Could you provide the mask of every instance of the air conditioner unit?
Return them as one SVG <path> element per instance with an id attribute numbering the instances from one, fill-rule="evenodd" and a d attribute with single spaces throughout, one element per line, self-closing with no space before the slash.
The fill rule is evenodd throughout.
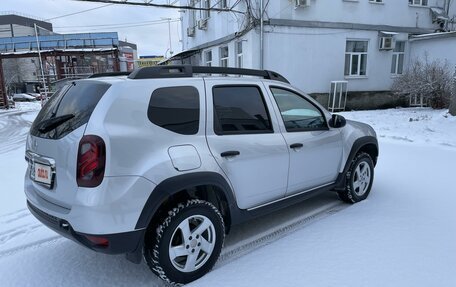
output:
<path id="1" fill-rule="evenodd" d="M 295 7 L 305 7 L 310 6 L 310 1 L 312 0 L 294 0 L 295 2 Z"/>
<path id="2" fill-rule="evenodd" d="M 190 37 L 194 37 L 195 33 L 195 27 L 188 27 L 187 30 L 187 36 Z"/>
<path id="3" fill-rule="evenodd" d="M 207 28 L 207 24 L 208 20 L 206 19 L 200 19 L 202 20 L 198 20 L 198 29 L 202 30 L 206 30 Z"/>
<path id="4" fill-rule="evenodd" d="M 380 42 L 379 49 L 382 50 L 391 50 L 395 48 L 395 42 L 393 37 L 380 37 Z"/>

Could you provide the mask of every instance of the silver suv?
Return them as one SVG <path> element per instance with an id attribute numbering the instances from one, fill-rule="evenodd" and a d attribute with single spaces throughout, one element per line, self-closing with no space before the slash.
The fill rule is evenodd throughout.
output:
<path id="1" fill-rule="evenodd" d="M 104 74 L 73 82 L 54 94 L 41 111 L 32 125 L 26 148 L 26 158 L 29 163 L 25 178 L 25 191 L 30 211 L 43 223 L 60 234 L 96 251 L 112 254 L 126 254 L 130 261 L 138 263 L 144 258 L 152 271 L 168 283 L 184 284 L 200 278 L 212 268 L 218 258 L 226 235 L 234 225 L 296 203 L 320 192 L 335 191 L 343 201 L 353 203 L 366 199 L 371 189 L 378 152 L 378 146 L 375 131 L 366 124 L 345 120 L 341 115 L 332 115 L 313 99 L 290 85 L 285 78 L 274 72 L 231 68 L 178 66 L 161 66 L 135 70 L 128 76 L 121 74 Z"/>

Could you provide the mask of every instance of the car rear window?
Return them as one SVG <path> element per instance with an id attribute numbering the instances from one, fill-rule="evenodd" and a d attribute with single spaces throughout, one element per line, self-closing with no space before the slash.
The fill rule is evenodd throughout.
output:
<path id="1" fill-rule="evenodd" d="M 31 134 L 40 138 L 59 139 L 70 133 L 81 126 L 87 123 L 92 113 L 99 101 L 111 85 L 107 83 L 96 81 L 91 81 L 85 80 L 83 81 L 75 81 L 70 84 L 65 86 L 52 95 L 40 112 L 34 122 L 31 128 Z M 50 119 L 59 117 L 65 115 L 74 115 L 74 117 L 55 128 L 47 132 L 43 133 L 39 131 L 39 124 Z"/>

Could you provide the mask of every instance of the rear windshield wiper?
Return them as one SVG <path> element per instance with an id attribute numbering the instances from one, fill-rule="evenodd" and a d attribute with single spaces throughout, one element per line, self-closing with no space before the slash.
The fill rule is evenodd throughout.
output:
<path id="1" fill-rule="evenodd" d="M 46 133 L 56 128 L 62 124 L 75 117 L 75 115 L 73 114 L 66 114 L 68 115 L 64 115 L 48 119 L 40 123 L 38 127 L 38 131 L 42 133 Z"/>

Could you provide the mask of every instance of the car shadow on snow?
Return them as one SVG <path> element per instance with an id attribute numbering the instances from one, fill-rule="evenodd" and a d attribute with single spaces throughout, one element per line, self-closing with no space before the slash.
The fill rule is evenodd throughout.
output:
<path id="1" fill-rule="evenodd" d="M 10 286 L 26 286 L 33 282 L 40 286 L 166 286 L 160 279 L 151 272 L 144 261 L 139 265 L 127 261 L 124 255 L 108 255 L 95 252 L 64 238 L 58 238 L 30 248 L 21 250 L 15 254 L 0 260 L 0 268 L 7 267 L 11 272 L 2 275 Z M 342 204 L 334 193 L 326 193 L 279 211 L 235 227 L 226 239 L 221 259 L 215 267 L 217 268 L 264 245 L 265 243 L 276 240 L 319 219 L 318 214 L 325 213 L 328 217 L 335 210 L 339 210 L 349 206 Z"/>

